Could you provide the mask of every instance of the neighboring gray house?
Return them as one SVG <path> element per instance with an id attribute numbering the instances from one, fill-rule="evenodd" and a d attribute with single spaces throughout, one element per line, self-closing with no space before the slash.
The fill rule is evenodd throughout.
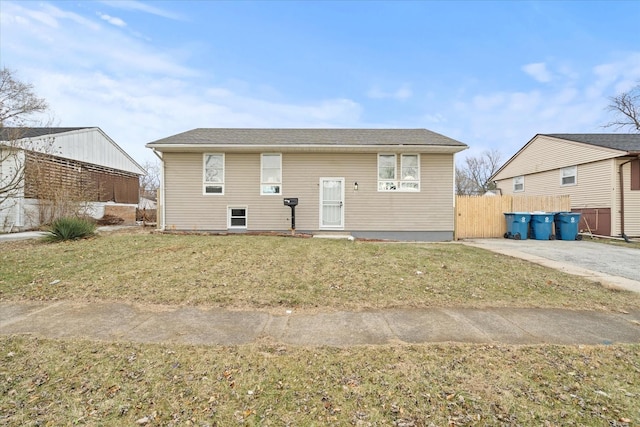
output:
<path id="1" fill-rule="evenodd" d="M 24 128 L 0 127 L 0 189 L 5 189 L 0 196 L 0 232 L 8 232 L 34 228 L 56 216 L 66 208 L 73 209 L 80 205 L 84 213 L 100 219 L 105 213 L 120 217 L 127 223 L 134 223 L 139 196 L 139 176 L 146 174 L 144 169 L 98 127 L 58 127 Z M 13 179 L 16 185 L 9 185 Z"/>
<path id="2" fill-rule="evenodd" d="M 292 209 L 284 204 L 284 199 L 297 199 L 295 210 L 295 229 L 307 233 L 338 232 L 349 233 L 355 237 L 391 239 L 443 241 L 453 239 L 454 217 L 454 154 L 467 148 L 465 144 L 425 129 L 220 129 L 204 128 L 189 131 L 146 144 L 162 159 L 162 178 L 157 226 L 163 230 L 231 232 L 271 231 L 284 232 L 291 229 Z"/>
<path id="3" fill-rule="evenodd" d="M 510 159 L 491 177 L 503 194 L 542 195 L 570 195 L 572 211 L 583 213 L 579 229 L 601 235 L 618 236 L 623 233 L 630 236 L 640 236 L 640 134 L 539 134 L 534 137 Z"/>

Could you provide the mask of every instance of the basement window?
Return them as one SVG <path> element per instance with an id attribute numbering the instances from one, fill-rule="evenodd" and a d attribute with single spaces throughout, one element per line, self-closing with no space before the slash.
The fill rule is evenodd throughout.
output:
<path id="1" fill-rule="evenodd" d="M 247 207 L 228 207 L 228 229 L 247 229 Z"/>

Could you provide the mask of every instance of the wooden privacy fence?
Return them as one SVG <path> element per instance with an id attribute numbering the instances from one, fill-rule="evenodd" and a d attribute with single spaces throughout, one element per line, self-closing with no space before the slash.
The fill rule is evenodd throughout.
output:
<path id="1" fill-rule="evenodd" d="M 504 195 L 502 196 L 457 196 L 455 211 L 455 239 L 476 238 L 501 238 L 507 232 L 504 213 L 511 212 L 528 212 L 541 211 L 548 212 L 571 211 L 570 196 L 518 196 Z"/>

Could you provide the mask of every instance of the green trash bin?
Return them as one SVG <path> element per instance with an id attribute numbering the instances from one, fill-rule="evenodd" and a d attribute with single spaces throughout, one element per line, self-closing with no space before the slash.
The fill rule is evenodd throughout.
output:
<path id="1" fill-rule="evenodd" d="M 556 239 L 561 240 L 582 240 L 582 236 L 579 233 L 579 224 L 581 216 L 581 213 L 563 212 L 555 213 L 555 223 Z"/>
<path id="2" fill-rule="evenodd" d="M 555 239 L 553 232 L 554 219 L 555 215 L 554 213 L 542 212 L 535 212 L 531 214 L 531 218 L 530 222 L 531 226 L 531 238 L 537 240 L 551 240 Z"/>
<path id="3" fill-rule="evenodd" d="M 531 214 L 523 212 L 513 212 L 509 213 L 504 213 L 507 227 L 507 231 L 504 235 L 505 238 L 509 238 L 517 240 L 526 240 L 528 236 L 529 224 L 531 218 Z"/>

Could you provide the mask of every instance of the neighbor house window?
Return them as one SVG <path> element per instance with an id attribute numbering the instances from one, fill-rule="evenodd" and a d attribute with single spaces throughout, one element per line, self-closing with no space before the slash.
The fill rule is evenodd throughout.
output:
<path id="1" fill-rule="evenodd" d="M 516 192 L 523 192 L 524 190 L 524 176 L 518 176 L 513 178 L 513 191 Z"/>
<path id="2" fill-rule="evenodd" d="M 204 163 L 203 170 L 204 174 L 203 181 L 203 190 L 204 194 L 220 195 L 224 194 L 224 171 L 225 159 L 224 154 L 204 154 Z"/>
<path id="3" fill-rule="evenodd" d="M 281 154 L 261 154 L 261 195 L 277 195 L 282 194 L 282 158 Z"/>
<path id="4" fill-rule="evenodd" d="M 631 165 L 631 184 L 630 189 L 635 191 L 636 190 L 640 190 L 640 159 L 635 159 L 637 160 L 632 161 L 630 165 Z"/>
<path id="5" fill-rule="evenodd" d="M 577 182 L 577 166 L 570 166 L 572 167 L 568 167 L 561 169 L 561 185 L 564 186 L 571 185 L 575 185 Z"/>
<path id="6" fill-rule="evenodd" d="M 378 154 L 378 191 L 420 191 L 420 181 L 419 154 L 402 154 L 400 157 L 400 175 L 398 180 L 397 162 L 397 158 L 396 154 Z"/>
<path id="7" fill-rule="evenodd" d="M 233 228 L 240 229 L 247 229 L 247 207 L 228 207 L 228 228 L 233 229 Z"/>

